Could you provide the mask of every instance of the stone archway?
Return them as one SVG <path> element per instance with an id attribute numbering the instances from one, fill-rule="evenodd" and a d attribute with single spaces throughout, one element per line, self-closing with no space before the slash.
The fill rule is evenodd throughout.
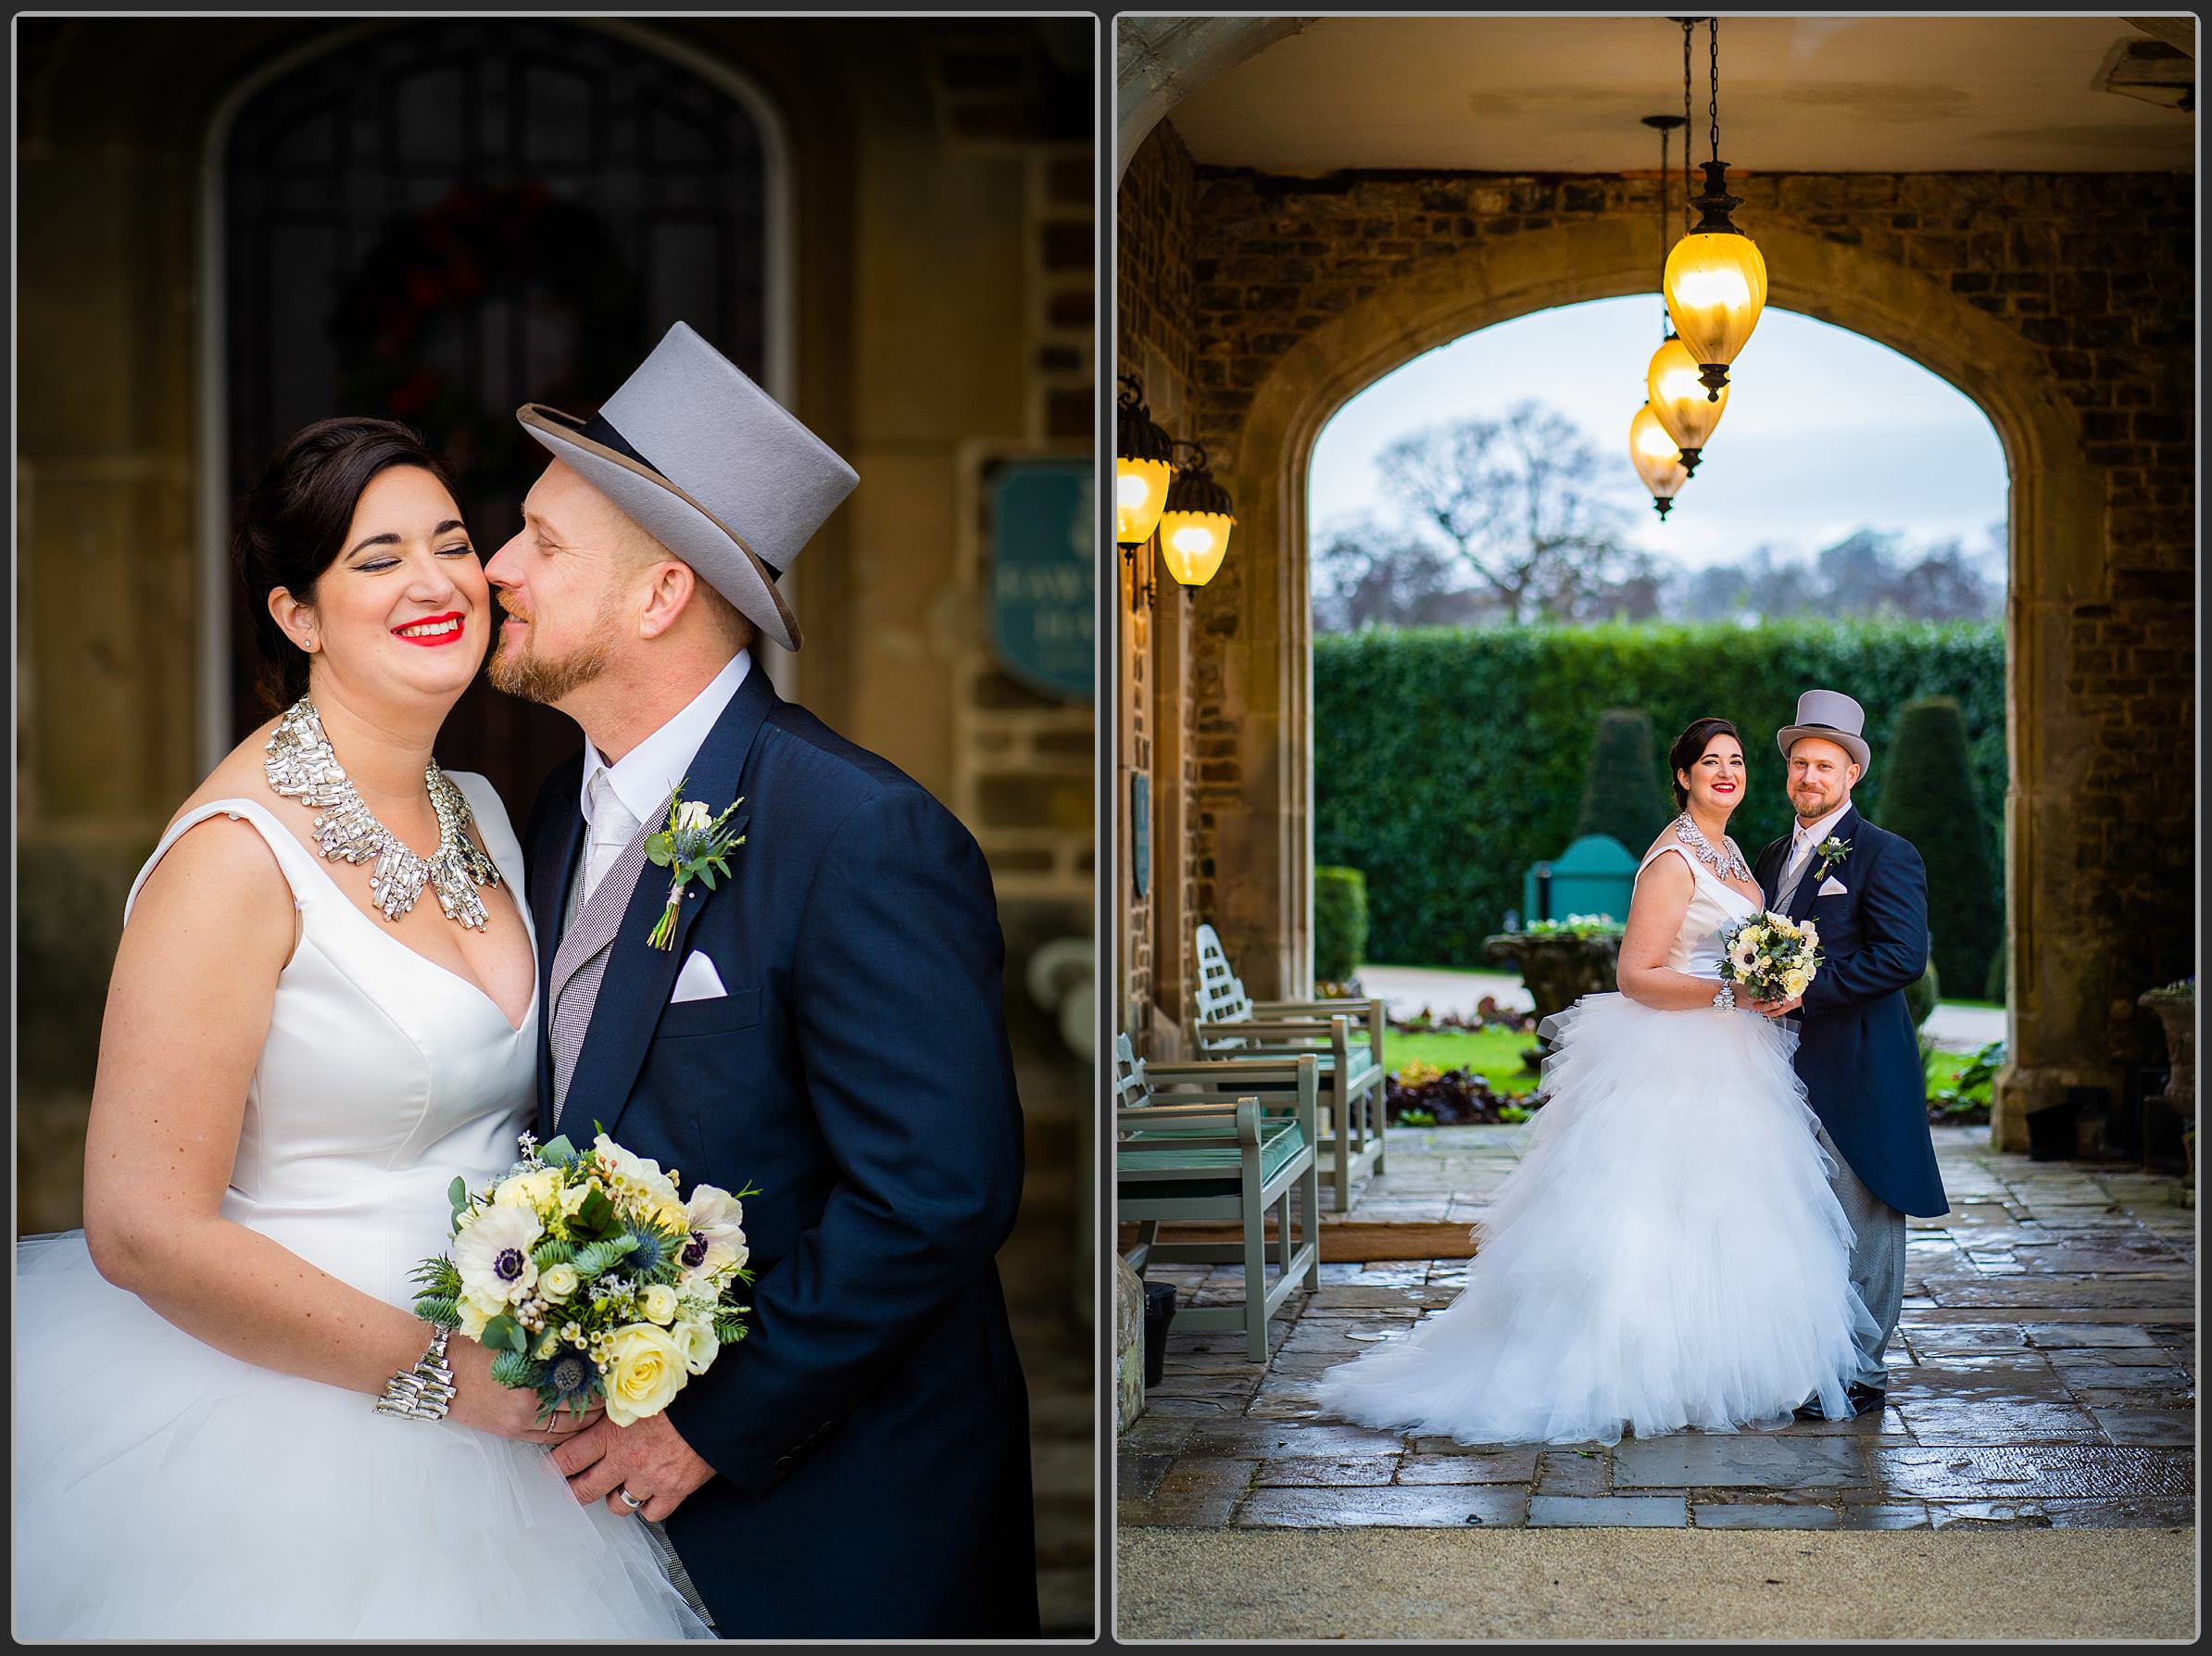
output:
<path id="1" fill-rule="evenodd" d="M 2008 464 L 2006 911 L 2012 954 L 2007 1070 L 1999 1080 L 1993 1137 L 2025 1143 L 2021 1117 L 2075 1084 L 2101 1080 L 2099 1026 L 2107 1012 L 2093 942 L 2110 922 L 2093 910 L 2078 879 L 2070 803 L 2092 761 L 2097 727 L 2065 693 L 2074 606 L 2098 601 L 2107 585 L 2105 480 L 2084 456 L 2078 418 L 2053 383 L 2042 356 L 2017 333 L 1928 276 L 1851 245 L 1789 226 L 1761 224 L 1775 304 L 1848 329 L 1896 349 L 1971 396 L 1997 430 Z M 1450 257 L 1426 260 L 1304 334 L 1277 358 L 1238 418 L 1209 436 L 1228 463 L 1216 466 L 1244 508 L 1239 633 L 1250 678 L 1238 686 L 1241 810 L 1220 818 L 1213 854 L 1243 875 L 1220 892 L 1220 924 L 1240 957 L 1267 962 L 1283 984 L 1300 982 L 1308 955 L 1311 852 L 1311 653 L 1306 494 L 1312 450 L 1322 427 L 1353 395 L 1410 358 L 1479 329 L 1551 307 L 1650 292 L 1656 261 L 1652 225 L 1622 217 L 1571 222 L 1488 241 Z"/>

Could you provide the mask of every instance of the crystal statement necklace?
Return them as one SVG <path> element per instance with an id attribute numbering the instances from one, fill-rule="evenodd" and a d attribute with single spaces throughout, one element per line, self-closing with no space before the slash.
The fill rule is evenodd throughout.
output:
<path id="1" fill-rule="evenodd" d="M 501 884 L 497 868 L 467 834 L 473 817 L 466 799 L 432 759 L 424 778 L 440 829 L 439 846 L 427 859 L 416 853 L 374 817 L 338 762 L 311 702 L 304 696 L 284 713 L 267 745 L 266 774 L 274 792 L 318 809 L 311 831 L 325 859 L 374 863 L 370 883 L 372 900 L 387 920 L 396 922 L 414 908 L 426 884 L 434 888 L 446 917 L 466 927 L 485 929 L 489 915 L 475 887 Z"/>
<path id="2" fill-rule="evenodd" d="M 1674 825 L 1676 835 L 1688 846 L 1695 856 L 1722 878 L 1752 879 L 1751 872 L 1731 838 L 1724 835 L 1727 846 L 1726 851 L 1716 850 L 1702 833 L 1686 810 L 1677 820 Z"/>

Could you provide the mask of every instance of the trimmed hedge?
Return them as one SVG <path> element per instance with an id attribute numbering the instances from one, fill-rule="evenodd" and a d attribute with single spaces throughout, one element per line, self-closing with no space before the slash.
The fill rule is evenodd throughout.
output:
<path id="1" fill-rule="evenodd" d="M 1531 862 L 1557 856 L 1571 840 L 1598 718 L 1610 708 L 1641 706 L 1663 743 L 1700 715 L 1728 716 L 1744 731 L 1752 787 L 1730 832 L 1752 859 L 1791 822 L 1774 733 L 1791 721 L 1801 690 L 1822 685 L 1847 691 L 1867 707 L 1874 763 L 1857 793 L 1863 809 L 1879 796 L 1898 711 L 1915 696 L 1952 696 L 1964 715 L 1992 883 L 2001 876 L 2001 813 L 2005 788 L 2003 626 L 1991 622 L 1778 622 L 1749 629 L 1728 624 L 1401 630 L 1315 637 L 1313 657 L 1315 861 L 1360 868 L 1366 877 L 1371 932 L 1367 955 L 1374 960 L 1479 968 L 1481 943 L 1520 902 L 1520 878 Z"/>
<path id="2" fill-rule="evenodd" d="M 1609 835 L 1637 858 L 1675 815 L 1671 794 L 1661 786 L 1650 717 L 1643 709 L 1611 709 L 1599 715 L 1581 802 L 1572 836 L 1575 840 L 1592 834 Z"/>
<path id="3" fill-rule="evenodd" d="M 1369 914 L 1364 874 L 1356 868 L 1321 866 L 1314 869 L 1313 912 L 1316 979 L 1329 983 L 1343 983 L 1352 978 L 1364 959 L 1369 935 Z"/>
<path id="4" fill-rule="evenodd" d="M 1931 967 L 1940 967 L 1942 980 L 1961 986 L 1986 985 L 2004 927 L 2002 897 L 1986 851 L 1981 808 L 1975 792 L 1963 716 L 1957 703 L 1947 697 L 1929 697 L 1909 702 L 1898 715 L 1893 757 L 1869 813 L 1874 821 L 1907 838 L 1919 850 L 1926 867 L 1930 915 Z"/>

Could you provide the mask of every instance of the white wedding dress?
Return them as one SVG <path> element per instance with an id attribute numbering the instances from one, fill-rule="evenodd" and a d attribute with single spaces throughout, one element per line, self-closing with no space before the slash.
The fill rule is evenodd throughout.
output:
<path id="1" fill-rule="evenodd" d="M 1831 1166 L 1791 1061 L 1796 1036 L 1755 1012 L 1713 1009 L 1659 1010 L 1608 992 L 1585 997 L 1544 1026 L 1559 1048 L 1544 1063 L 1546 1103 L 1533 1119 L 1523 1160 L 1497 1190 L 1461 1296 L 1402 1338 L 1377 1345 L 1324 1375 L 1318 1392 L 1324 1408 L 1362 1424 L 1450 1436 L 1463 1443 L 1617 1442 L 1626 1428 L 1641 1438 L 1692 1426 L 1710 1432 L 1782 1424 L 1810 1397 L 1833 1419 L 1848 1413 L 1844 1391 L 1860 1366 L 1854 1334 L 1873 1326 L 1847 1275 L 1850 1227 L 1827 1180 Z M 1671 843 L 1647 856 L 1684 855 L 1696 887 L 1666 965 L 1718 983 L 1721 928 L 1758 908 Z"/>
<path id="2" fill-rule="evenodd" d="M 96 1273 L 80 1230 L 19 1243 L 16 1340 L 15 1596 L 19 1636 L 45 1638 L 635 1640 L 712 1636 L 671 1585 L 640 1523 L 576 1500 L 540 1445 L 375 1412 L 371 1396 L 255 1366 L 203 1344 Z M 219 811 L 251 821 L 275 851 L 301 915 L 301 940 L 281 975 L 221 1212 L 368 1294 L 409 1307 L 411 1267 L 447 1243 L 447 1184 L 459 1173 L 475 1188 L 509 1167 L 535 1106 L 536 1005 L 517 1032 L 480 989 L 411 950 L 346 897 L 319 859 L 258 802 L 237 797 L 195 807 L 165 834 L 131 894 L 182 832 Z M 480 775 L 452 773 L 518 906 L 523 875 L 520 849 L 497 796 Z"/>

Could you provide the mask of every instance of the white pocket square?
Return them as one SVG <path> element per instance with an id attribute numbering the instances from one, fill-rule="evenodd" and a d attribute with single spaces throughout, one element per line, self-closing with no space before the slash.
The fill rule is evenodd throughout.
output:
<path id="1" fill-rule="evenodd" d="M 1837 879 L 1831 876 L 1824 880 L 1815 895 L 1821 897 L 1835 895 L 1847 895 L 1847 888 Z"/>
<path id="2" fill-rule="evenodd" d="M 671 997 L 671 1004 L 726 997 L 727 993 L 710 960 L 702 952 L 694 950 L 684 962 Z"/>

